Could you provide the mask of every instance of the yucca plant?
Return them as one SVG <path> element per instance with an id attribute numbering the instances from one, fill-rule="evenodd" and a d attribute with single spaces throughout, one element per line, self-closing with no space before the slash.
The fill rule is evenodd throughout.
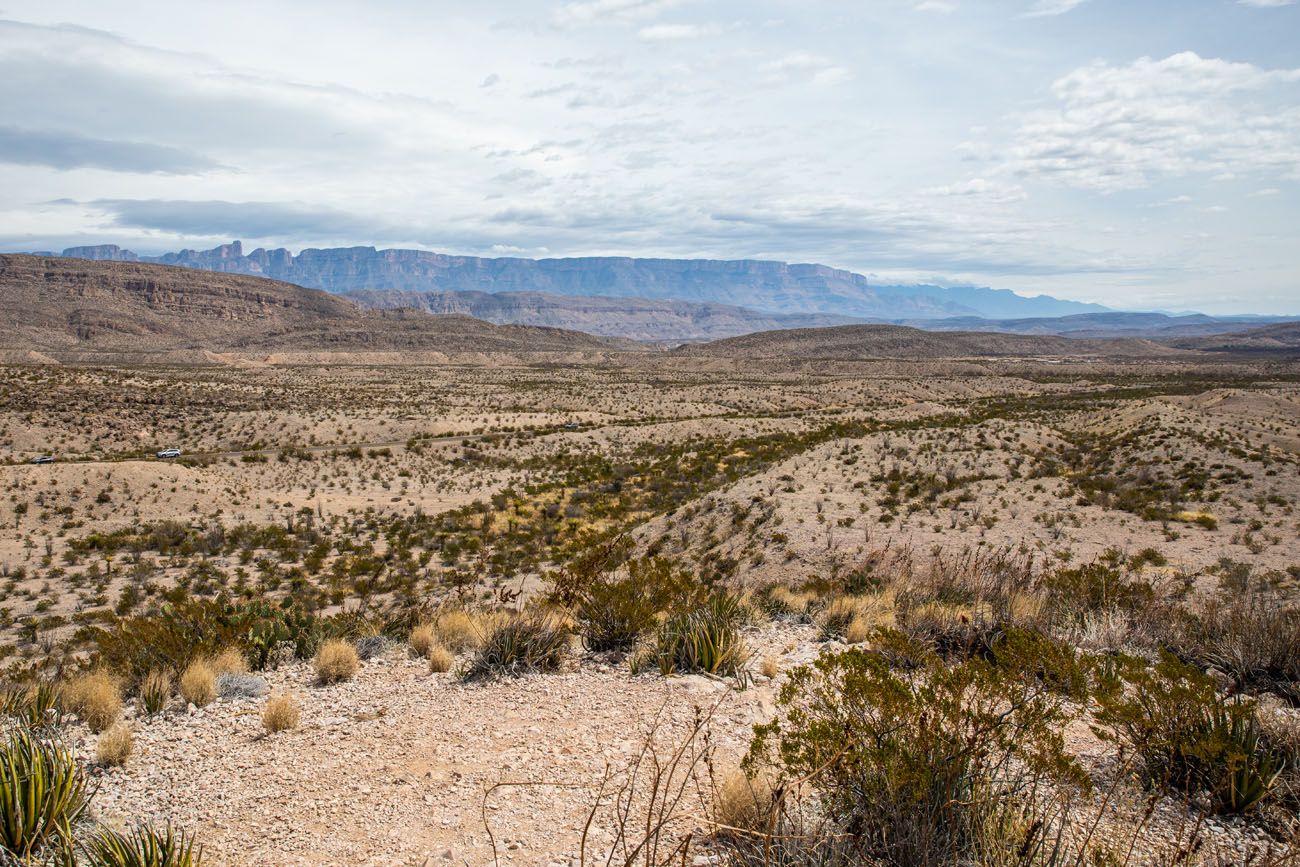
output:
<path id="1" fill-rule="evenodd" d="M 1244 812 L 1265 798 L 1271 791 L 1287 765 L 1285 758 L 1264 746 L 1257 718 L 1252 712 L 1249 716 L 1231 712 L 1229 703 L 1219 702 L 1205 711 L 1204 729 L 1207 739 L 1217 737 L 1227 745 L 1220 780 L 1211 781 L 1215 812 L 1221 814 L 1235 814 Z"/>
<path id="2" fill-rule="evenodd" d="M 722 676 L 738 674 L 748 656 L 748 651 L 740 635 L 738 625 L 742 618 L 742 612 L 736 600 L 729 596 L 719 595 L 705 605 L 672 617 L 661 626 L 654 652 L 661 674 L 698 672 Z"/>
<path id="3" fill-rule="evenodd" d="M 52 682 L 42 681 L 32 684 L 12 687 L 0 694 L 0 714 L 15 720 L 31 729 L 59 725 L 64 721 L 57 688 Z"/>
<path id="4" fill-rule="evenodd" d="M 553 671 L 560 667 L 568 641 L 568 632 L 560 621 L 552 614 L 534 612 L 510 617 L 490 634 L 464 673 L 466 680 L 483 677 Z"/>
<path id="5" fill-rule="evenodd" d="M 57 864 L 72 865 L 73 859 L 71 827 L 86 809 L 91 794 L 85 769 L 79 766 L 69 751 L 55 741 L 44 739 L 31 729 L 19 728 L 10 732 L 0 747 L 0 851 L 16 857 L 20 863 L 28 863 L 38 858 L 45 858 Z"/>
<path id="6" fill-rule="evenodd" d="M 125 832 L 101 829 L 84 844 L 85 864 L 89 867 L 200 867 L 202 860 L 202 847 L 196 845 L 193 835 L 173 828 L 170 823 L 160 831 L 142 823 Z"/>

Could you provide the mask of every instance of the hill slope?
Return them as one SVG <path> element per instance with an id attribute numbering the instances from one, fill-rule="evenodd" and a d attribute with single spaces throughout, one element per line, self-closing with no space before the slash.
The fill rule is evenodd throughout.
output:
<path id="1" fill-rule="evenodd" d="M 98 349 L 149 351 L 178 348 L 227 349 L 424 349 L 442 351 L 565 351 L 628 348 L 629 344 L 556 329 L 496 325 L 461 316 L 434 316 L 412 312 L 372 313 L 329 293 L 277 281 L 134 262 L 112 262 L 0 254 L 0 347 L 27 350 Z"/>
<path id="2" fill-rule="evenodd" d="M 1170 345 L 1192 349 L 1217 352 L 1256 352 L 1294 354 L 1300 351 L 1300 321 L 1288 321 L 1245 331 L 1170 341 Z"/>
<path id="3" fill-rule="evenodd" d="M 559 259 L 483 258 L 442 254 L 417 250 L 377 250 L 372 247 L 306 249 L 295 255 L 284 249 L 257 249 L 246 255 L 238 241 L 206 251 L 187 250 L 150 258 L 110 245 L 65 249 L 64 256 L 127 261 L 150 261 L 190 268 L 257 275 L 340 293 L 362 289 L 397 289 L 415 291 L 540 292 L 557 295 L 632 297 L 742 306 L 773 312 L 818 313 L 877 319 L 932 318 L 966 315 L 1047 316 L 1105 310 L 1101 306 L 1041 297 L 1027 299 L 1005 290 L 964 288 L 873 286 L 860 274 L 821 265 L 752 260 L 695 260 L 598 257 Z"/>
<path id="4" fill-rule="evenodd" d="M 400 290 L 357 290 L 344 295 L 369 310 L 408 308 L 436 314 L 460 314 L 499 324 L 527 324 L 578 330 L 591 334 L 648 341 L 686 341 L 709 340 L 780 328 L 823 327 L 860 322 L 854 318 L 822 314 L 772 314 L 729 305 L 692 303 L 680 301 L 596 296 L 562 296 L 536 292 L 416 292 Z"/>
<path id="5" fill-rule="evenodd" d="M 879 358 L 923 359 L 930 358 L 1059 356 L 1100 355 L 1142 357 L 1178 354 L 1177 350 L 1142 340 L 1090 341 L 1063 337 L 974 332 L 929 332 L 909 327 L 888 325 L 853 325 L 819 329 L 797 329 L 757 333 L 679 349 L 680 354 L 735 358 L 767 358 L 846 360 L 867 360 Z"/>

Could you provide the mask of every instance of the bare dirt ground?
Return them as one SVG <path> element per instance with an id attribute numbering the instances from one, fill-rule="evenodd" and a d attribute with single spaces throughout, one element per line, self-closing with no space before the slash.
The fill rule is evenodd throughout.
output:
<path id="1" fill-rule="evenodd" d="M 754 588 L 844 573 L 878 550 L 1020 550 L 1053 567 L 1088 562 L 1109 550 L 1158 553 L 1157 572 L 1207 588 L 1241 576 L 1293 590 L 1300 568 L 1300 370 L 1282 366 L 1061 364 L 1040 361 L 788 364 L 660 357 L 569 359 L 553 364 L 509 356 L 455 364 L 331 364 L 327 358 L 220 359 L 213 366 L 0 366 L 0 660 L 10 666 L 72 665 L 94 652 L 88 630 L 154 611 L 175 587 L 198 599 L 304 600 L 323 613 L 376 610 L 400 600 L 524 602 L 589 532 L 628 532 L 641 552 L 666 554 L 729 586 Z M 720 702 L 711 723 L 719 763 L 733 767 L 788 669 L 824 648 L 814 624 L 780 620 L 748 630 L 755 682 L 745 690 L 713 678 L 632 674 L 626 662 L 574 652 L 562 673 L 466 684 L 397 648 L 363 666 L 355 682 L 316 687 L 305 663 L 264 673 L 270 687 L 299 695 L 304 719 L 298 730 L 262 736 L 259 699 L 227 699 L 134 722 L 137 750 L 124 768 L 98 770 L 97 811 L 104 820 L 169 819 L 196 830 L 214 864 L 489 864 L 494 859 L 483 810 L 503 863 L 572 864 L 600 775 L 626 764 L 659 713 L 665 743 L 683 735 L 696 709 Z M 1253 829 L 1224 827 L 1203 863 L 1232 863 L 1259 836 Z M 97 738 L 78 725 L 72 735 L 83 755 L 92 755 Z M 610 827 L 598 817 L 590 845 L 609 847 Z M 179 462 L 149 457 L 170 444 L 187 452 Z M 1072 742 L 1082 754 L 1097 748 L 1085 728 Z M 781 673 L 774 682 L 757 672 L 769 656 Z M 57 463 L 33 467 L 30 458 L 48 452 Z"/>

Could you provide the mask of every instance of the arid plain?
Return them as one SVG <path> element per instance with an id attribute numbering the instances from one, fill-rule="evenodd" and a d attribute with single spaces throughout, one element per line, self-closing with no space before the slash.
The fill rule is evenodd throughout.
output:
<path id="1" fill-rule="evenodd" d="M 1170 359 L 1144 364 L 1094 358 L 800 361 L 654 352 L 479 356 L 426 365 L 345 354 L 299 359 L 228 353 L 195 363 L 30 363 L 3 368 L 3 657 L 11 669 L 64 680 L 89 663 L 131 696 L 109 726 L 69 722 L 70 739 L 93 764 L 106 731 L 131 731 L 129 758 L 94 765 L 100 820 L 173 822 L 195 833 L 211 863 L 599 863 L 646 830 L 636 810 L 664 811 L 663 848 L 688 840 L 689 857 L 727 859 L 718 810 L 735 810 L 735 772 L 757 725 L 774 718 L 789 671 L 827 651 L 874 646 L 879 628 L 899 630 L 947 655 L 975 652 L 987 631 L 1034 623 L 1079 654 L 1157 653 L 1184 617 L 1225 619 L 1225 606 L 1289 610 L 1300 577 L 1294 544 L 1300 529 L 1300 376 L 1288 360 Z M 1094 792 L 1073 807 L 1069 835 L 1102 817 L 1081 847 L 1160 865 L 1188 846 L 1192 863 L 1281 863 L 1294 854 L 1287 800 L 1297 792 L 1286 770 L 1268 808 L 1210 818 L 1172 791 L 1154 799 L 1099 729 L 1095 701 L 1067 698 L 1056 731 Z M 711 672 L 659 664 L 654 628 L 674 615 L 652 611 L 643 635 L 609 648 L 593 638 L 577 577 L 603 582 L 656 561 L 737 604 L 737 656 Z M 1261 695 L 1269 727 L 1296 732 L 1295 686 L 1211 655 L 1234 640 L 1227 625 L 1182 646 L 1188 658 L 1240 691 Z M 562 636 L 544 659 L 479 665 L 501 619 L 546 613 Z M 205 702 L 172 694 L 147 712 L 140 689 L 147 674 L 179 679 L 205 653 L 222 687 Z M 657 804 L 626 772 L 639 758 L 644 786 L 647 743 L 679 761 L 676 800 Z M 358 670 L 326 678 L 312 657 L 325 633 L 362 649 Z M 301 718 L 291 730 L 266 734 L 266 695 L 289 696 Z M 1095 580 L 1124 599 L 1066 599 L 1060 575 Z M 168 445 L 183 450 L 179 460 L 152 456 Z M 430 643 L 449 657 L 429 662 Z"/>

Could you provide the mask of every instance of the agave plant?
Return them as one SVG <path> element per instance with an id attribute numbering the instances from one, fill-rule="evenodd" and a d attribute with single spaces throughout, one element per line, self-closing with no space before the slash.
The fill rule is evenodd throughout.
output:
<path id="1" fill-rule="evenodd" d="M 196 845 L 193 835 L 173 828 L 170 823 L 160 831 L 142 823 L 124 832 L 101 829 L 83 845 L 87 867 L 200 867 L 202 860 L 202 847 Z"/>
<path id="2" fill-rule="evenodd" d="M 1264 799 L 1271 791 L 1287 765 L 1285 758 L 1271 751 L 1263 744 L 1256 715 L 1231 714 L 1225 701 L 1206 710 L 1205 727 L 1227 743 L 1221 778 L 1212 782 L 1211 794 L 1214 800 L 1217 813 L 1242 813 Z"/>
<path id="3" fill-rule="evenodd" d="M 72 826 L 85 811 L 91 795 L 86 772 L 61 744 L 43 738 L 29 728 L 18 728 L 8 734 L 0 749 L 0 851 L 11 854 L 24 864 L 43 857 L 63 866 L 73 864 Z"/>
<path id="4" fill-rule="evenodd" d="M 737 625 L 741 619 L 741 609 L 735 599 L 720 594 L 705 605 L 672 617 L 661 626 L 654 653 L 661 673 L 667 675 L 676 672 L 699 672 L 722 676 L 740 673 L 748 655 Z"/>

